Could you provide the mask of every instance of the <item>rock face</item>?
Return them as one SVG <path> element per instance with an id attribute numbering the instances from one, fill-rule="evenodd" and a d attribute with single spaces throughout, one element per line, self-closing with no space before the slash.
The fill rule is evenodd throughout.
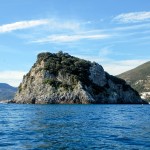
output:
<path id="1" fill-rule="evenodd" d="M 104 71 L 103 67 L 96 63 L 95 62 L 91 63 L 91 62 L 74 57 L 66 53 L 59 52 L 55 54 L 49 53 L 43 53 L 39 54 L 36 62 L 31 69 L 28 74 L 23 77 L 23 80 L 19 87 L 16 95 L 13 101 L 16 103 L 42 104 L 75 104 L 73 103 L 82 104 L 87 104 L 91 103 L 96 104 L 140 104 L 145 102 L 140 98 L 138 93 L 128 85 L 127 85 L 125 81 L 116 77 L 110 75 Z"/>

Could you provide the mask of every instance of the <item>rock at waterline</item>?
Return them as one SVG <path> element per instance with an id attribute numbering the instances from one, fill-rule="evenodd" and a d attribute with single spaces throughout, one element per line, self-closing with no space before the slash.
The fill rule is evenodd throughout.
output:
<path id="1" fill-rule="evenodd" d="M 48 53 L 42 53 L 38 54 L 37 60 L 30 70 L 23 78 L 23 80 L 19 87 L 16 95 L 14 99 L 15 104 L 16 103 L 43 104 L 91 104 L 89 103 L 96 104 L 140 104 L 145 103 L 140 97 L 138 93 L 133 89 L 123 80 L 116 77 L 112 76 L 105 72 L 102 66 L 97 63 L 77 58 L 69 55 L 69 54 L 61 52 L 56 53 L 52 53 L 46 52 Z"/>

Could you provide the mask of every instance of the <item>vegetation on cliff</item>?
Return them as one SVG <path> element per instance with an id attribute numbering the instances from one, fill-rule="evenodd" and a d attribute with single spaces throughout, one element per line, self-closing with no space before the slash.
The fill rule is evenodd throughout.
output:
<path id="1" fill-rule="evenodd" d="M 53 76 L 57 76 L 59 74 L 57 73 L 67 74 L 72 77 L 72 81 L 77 82 L 75 81 L 79 80 L 85 84 L 88 84 L 89 82 L 88 78 L 89 74 L 89 69 L 91 65 L 92 64 L 88 61 L 74 57 L 68 54 L 69 53 L 64 53 L 61 51 L 59 51 L 59 52 L 55 54 L 56 53 L 41 53 L 38 55 L 38 59 L 37 62 L 40 63 L 42 61 L 46 62 L 45 63 L 44 70 L 46 70 L 50 72 L 48 73 L 55 75 Z M 50 83 L 54 84 L 54 80 L 47 80 L 48 83 Z"/>

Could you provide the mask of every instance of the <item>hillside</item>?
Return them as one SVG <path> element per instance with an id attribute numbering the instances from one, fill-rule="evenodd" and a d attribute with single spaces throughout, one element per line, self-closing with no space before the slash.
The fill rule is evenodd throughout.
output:
<path id="1" fill-rule="evenodd" d="M 8 100 L 13 99 L 15 94 L 17 90 L 17 88 L 11 86 L 5 83 L 0 83 L 0 100 Z"/>
<path id="2" fill-rule="evenodd" d="M 87 104 L 91 103 L 96 104 L 131 104 L 135 104 L 144 103 L 137 92 L 128 85 L 127 85 L 125 81 L 116 77 L 112 76 L 105 72 L 102 66 L 96 63 L 77 58 L 70 55 L 66 53 L 61 52 L 55 53 L 41 53 L 38 55 L 36 63 L 32 67 L 28 73 L 23 77 L 23 80 L 19 87 L 16 95 L 13 102 L 20 103 L 45 104 L 49 103 L 52 104 L 75 104 L 73 103 L 82 104 Z"/>
<path id="3" fill-rule="evenodd" d="M 123 79 L 129 84 L 136 90 L 140 93 L 141 97 L 146 99 L 150 101 L 150 61 L 148 62 L 147 62 L 137 67 L 136 68 L 121 74 L 116 77 L 118 77 Z"/>

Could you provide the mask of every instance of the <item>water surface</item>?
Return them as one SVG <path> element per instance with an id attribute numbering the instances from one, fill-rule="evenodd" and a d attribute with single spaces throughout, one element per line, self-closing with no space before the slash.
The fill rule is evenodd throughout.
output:
<path id="1" fill-rule="evenodd" d="M 0 150 L 45 150 L 49 149 L 54 150 L 60 149 L 61 150 L 67 150 L 88 149 L 86 150 L 94 149 L 99 150 L 99 149 L 130 150 L 139 150 L 141 149 L 146 150 L 150 150 L 150 105 L 38 105 L 4 104 L 0 104 Z"/>

